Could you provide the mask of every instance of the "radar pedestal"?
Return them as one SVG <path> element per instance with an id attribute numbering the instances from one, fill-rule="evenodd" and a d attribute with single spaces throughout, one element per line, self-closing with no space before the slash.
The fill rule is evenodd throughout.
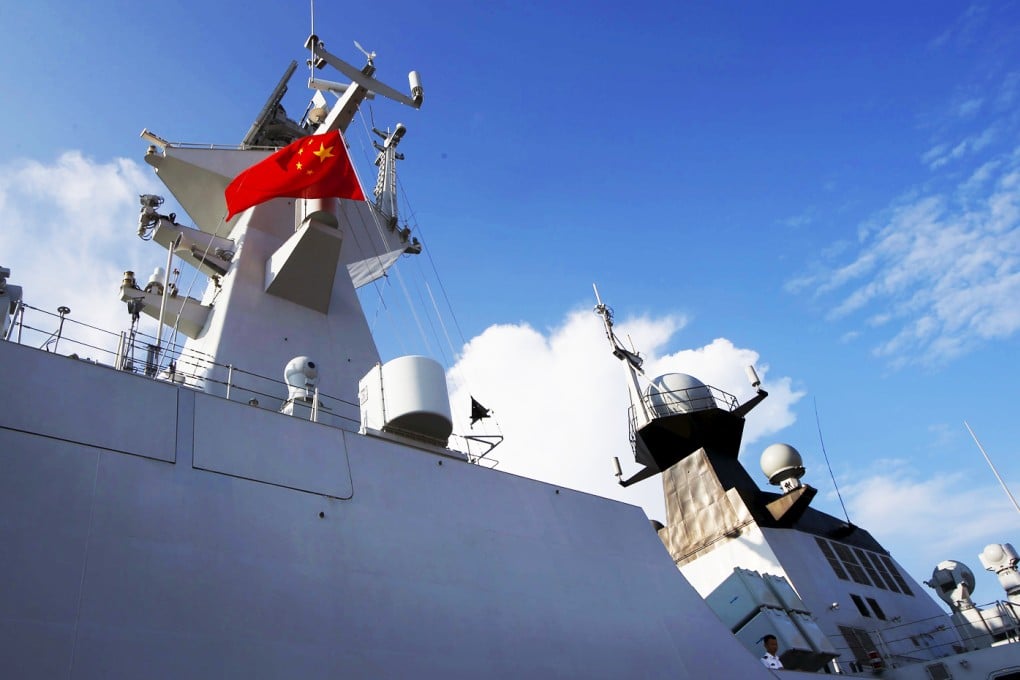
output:
<path id="1" fill-rule="evenodd" d="M 974 573 L 964 564 L 953 560 L 946 560 L 939 563 L 933 571 L 931 580 L 923 582 L 928 586 L 949 606 L 952 612 L 951 617 L 968 651 L 990 647 L 993 641 L 990 633 L 994 624 L 984 616 L 982 612 L 974 603 L 971 598 L 975 585 Z"/>
<path id="2" fill-rule="evenodd" d="M 1020 557 L 1012 545 L 1008 544 L 991 544 L 985 547 L 979 558 L 986 570 L 995 573 L 1007 595 L 1008 600 L 1014 604 L 1020 604 L 1020 573 L 1017 569 L 1017 565 L 1020 561 Z"/>

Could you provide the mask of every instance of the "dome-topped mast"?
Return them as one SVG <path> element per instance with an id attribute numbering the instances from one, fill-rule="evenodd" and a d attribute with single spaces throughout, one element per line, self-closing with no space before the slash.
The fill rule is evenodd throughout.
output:
<path id="1" fill-rule="evenodd" d="M 744 416 L 767 396 L 753 370 L 749 370 L 749 379 L 757 391 L 755 396 L 741 405 L 735 396 L 706 385 L 694 377 L 678 373 L 664 375 L 650 381 L 648 387 L 642 390 L 637 376 L 644 375 L 640 354 L 624 348 L 613 331 L 612 310 L 604 304 L 595 288 L 597 305 L 594 311 L 602 317 L 613 354 L 623 362 L 627 371 L 630 400 L 630 431 L 635 460 L 644 468 L 624 481 L 617 460 L 616 473 L 620 484 L 625 487 L 665 471 L 687 456 L 701 448 L 707 446 L 736 459 L 744 424 Z"/>

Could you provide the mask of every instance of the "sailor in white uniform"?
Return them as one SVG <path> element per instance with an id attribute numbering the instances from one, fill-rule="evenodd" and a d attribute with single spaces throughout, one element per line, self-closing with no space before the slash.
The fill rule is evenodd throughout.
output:
<path id="1" fill-rule="evenodd" d="M 761 658 L 761 662 L 766 668 L 775 669 L 784 669 L 783 665 L 777 655 L 778 647 L 778 643 L 777 639 L 774 635 L 768 634 L 762 638 L 764 645 L 765 653 Z"/>

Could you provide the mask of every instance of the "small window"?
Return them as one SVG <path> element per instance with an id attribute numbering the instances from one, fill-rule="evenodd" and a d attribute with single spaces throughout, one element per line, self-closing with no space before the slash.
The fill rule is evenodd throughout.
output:
<path id="1" fill-rule="evenodd" d="M 875 614 L 876 617 L 881 620 L 886 620 L 886 617 L 883 611 L 875 599 L 868 597 L 866 600 L 871 609 Z"/>
<path id="2" fill-rule="evenodd" d="M 837 555 L 843 563 L 852 580 L 863 585 L 872 585 L 866 573 L 849 546 L 839 543 L 834 543 L 833 546 Z"/>
<path id="3" fill-rule="evenodd" d="M 908 595 L 913 595 L 911 590 L 896 568 L 888 557 L 882 554 L 881 559 L 890 573 L 895 579 L 897 584 L 900 588 L 901 592 Z"/>
<path id="4" fill-rule="evenodd" d="M 838 578 L 881 589 L 913 596 L 912 592 L 906 581 L 888 556 L 850 545 L 816 536 L 816 541 L 824 556 Z"/>
<path id="5" fill-rule="evenodd" d="M 849 580 L 847 575 L 840 562 L 833 552 L 828 543 L 822 538 L 816 537 L 816 541 L 826 559 L 829 563 L 835 574 L 840 580 Z"/>
<path id="6" fill-rule="evenodd" d="M 864 616 L 870 618 L 871 614 L 868 609 L 861 597 L 852 593 L 850 596 L 860 613 Z"/>

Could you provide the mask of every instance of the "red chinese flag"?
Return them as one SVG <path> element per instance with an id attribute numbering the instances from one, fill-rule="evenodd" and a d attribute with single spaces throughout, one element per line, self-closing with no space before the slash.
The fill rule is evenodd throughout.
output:
<path id="1" fill-rule="evenodd" d="M 310 198 L 325 198 L 330 197 L 366 200 L 347 153 L 344 141 L 339 131 L 332 131 L 325 134 L 308 136 L 297 140 L 239 174 L 226 188 L 225 197 L 228 210 L 227 220 L 250 207 L 277 197 Z"/>

